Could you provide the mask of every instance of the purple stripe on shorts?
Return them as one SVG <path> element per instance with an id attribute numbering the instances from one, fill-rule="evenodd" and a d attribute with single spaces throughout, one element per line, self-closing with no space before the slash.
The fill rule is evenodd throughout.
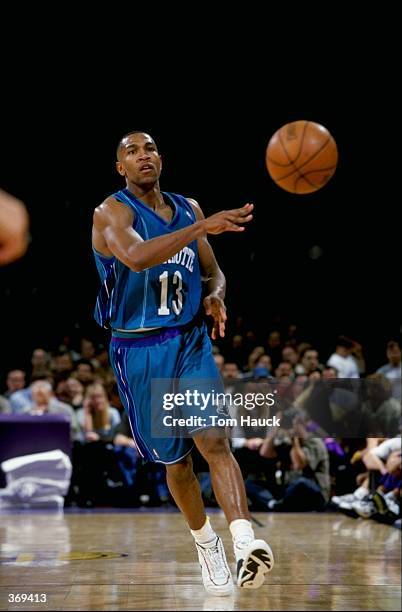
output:
<path id="1" fill-rule="evenodd" d="M 166 340 L 171 339 L 181 334 L 182 330 L 178 328 L 168 328 L 163 331 L 154 335 L 144 337 L 136 338 L 130 337 L 124 338 L 112 336 L 111 342 L 114 348 L 128 348 L 135 347 L 137 348 L 151 346 L 162 342 Z"/>

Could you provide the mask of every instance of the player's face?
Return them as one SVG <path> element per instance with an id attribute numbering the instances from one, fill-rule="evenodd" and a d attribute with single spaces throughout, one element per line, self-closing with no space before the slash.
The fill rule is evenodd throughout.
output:
<path id="1" fill-rule="evenodd" d="M 139 186 L 144 186 L 153 184 L 159 180 L 161 169 L 161 158 L 157 150 L 155 143 L 149 135 L 140 133 L 136 133 L 128 136 L 123 140 L 117 165 L 118 172 L 130 182 Z"/>

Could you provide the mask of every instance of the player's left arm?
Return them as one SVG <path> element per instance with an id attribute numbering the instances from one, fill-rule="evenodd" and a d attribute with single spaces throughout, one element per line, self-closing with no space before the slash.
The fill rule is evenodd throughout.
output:
<path id="1" fill-rule="evenodd" d="M 204 299 L 203 304 L 207 315 L 212 316 L 214 321 L 211 337 L 214 340 L 225 335 L 225 325 L 227 318 L 224 301 L 226 290 L 226 280 L 224 275 L 219 266 L 212 248 L 208 240 L 206 235 L 198 239 L 198 251 L 202 274 L 206 281 L 208 294 Z M 203 213 L 198 203 L 194 199 L 187 198 L 195 213 L 197 220 L 201 220 L 205 218 Z"/>

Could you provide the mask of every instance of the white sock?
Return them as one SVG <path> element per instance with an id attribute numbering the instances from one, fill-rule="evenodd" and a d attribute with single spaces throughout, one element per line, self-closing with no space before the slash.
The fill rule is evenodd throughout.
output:
<path id="1" fill-rule="evenodd" d="M 366 496 L 367 496 L 369 492 L 368 489 L 362 486 L 359 487 L 359 488 L 354 491 L 354 496 L 359 499 L 361 500 L 362 499 Z"/>
<path id="2" fill-rule="evenodd" d="M 215 532 L 210 523 L 209 517 L 207 517 L 204 525 L 201 529 L 195 530 L 190 530 L 196 542 L 202 546 L 207 547 L 214 544 L 217 536 Z"/>
<path id="3" fill-rule="evenodd" d="M 251 522 L 245 519 L 236 519 L 230 523 L 229 527 L 231 532 L 234 545 L 238 548 L 243 548 L 256 538 L 255 537 Z"/>

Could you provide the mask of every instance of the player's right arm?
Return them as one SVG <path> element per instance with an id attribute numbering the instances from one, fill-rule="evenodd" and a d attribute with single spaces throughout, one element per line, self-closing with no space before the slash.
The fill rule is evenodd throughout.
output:
<path id="1" fill-rule="evenodd" d="M 134 213 L 125 205 L 109 197 L 105 202 L 95 209 L 93 221 L 93 242 L 95 249 L 101 240 L 107 250 L 132 270 L 138 272 L 164 262 L 193 241 L 198 239 L 208 234 L 218 234 L 229 231 L 234 232 L 240 232 L 244 230 L 242 224 L 251 220 L 252 204 L 247 204 L 241 208 L 226 211 L 222 211 L 182 229 L 145 241 L 133 228 Z"/>

